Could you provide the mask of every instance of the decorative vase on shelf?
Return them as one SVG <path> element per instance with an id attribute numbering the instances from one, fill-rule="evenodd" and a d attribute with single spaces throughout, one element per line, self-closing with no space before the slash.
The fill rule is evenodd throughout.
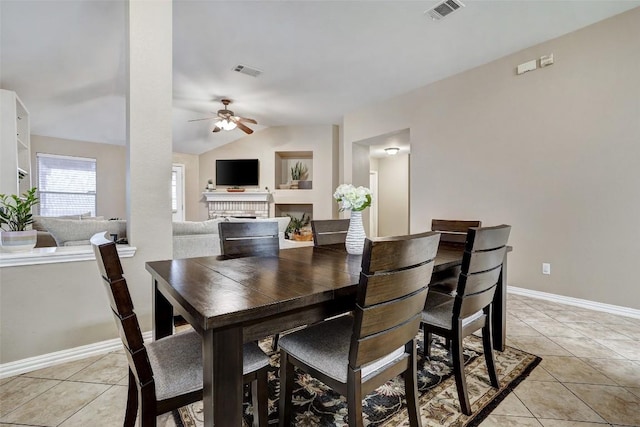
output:
<path id="1" fill-rule="evenodd" d="M 351 216 L 345 242 L 345 248 L 349 254 L 360 255 L 363 253 L 364 246 L 364 242 L 366 235 L 363 225 L 362 218 L 362 211 L 351 211 Z"/>

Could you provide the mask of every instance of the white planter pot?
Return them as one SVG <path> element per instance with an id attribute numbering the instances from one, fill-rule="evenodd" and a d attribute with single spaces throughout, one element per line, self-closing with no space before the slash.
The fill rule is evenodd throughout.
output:
<path id="1" fill-rule="evenodd" d="M 7 252 L 12 252 L 29 251 L 35 247 L 37 240 L 37 230 L 29 230 L 25 231 L 4 231 L 0 232 L 0 250 Z"/>

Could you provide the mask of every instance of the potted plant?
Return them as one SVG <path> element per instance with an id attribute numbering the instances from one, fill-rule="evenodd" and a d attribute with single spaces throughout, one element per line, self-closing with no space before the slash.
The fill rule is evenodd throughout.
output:
<path id="1" fill-rule="evenodd" d="M 310 217 L 304 213 L 303 213 L 301 217 L 297 218 L 289 214 L 287 214 L 291 219 L 289 224 L 286 230 L 286 236 L 291 240 L 303 241 L 306 240 L 312 240 L 312 233 L 308 230 L 303 230 L 310 222 Z"/>
<path id="2" fill-rule="evenodd" d="M 0 245 L 4 251 L 18 251 L 29 250 L 36 246 L 37 234 L 36 230 L 27 229 L 33 222 L 32 207 L 39 203 L 38 197 L 36 195 L 36 188 L 34 187 L 24 193 L 20 197 L 16 195 L 12 195 L 0 194 L 0 227 L 2 227 L 0 234 Z"/>
<path id="3" fill-rule="evenodd" d="M 298 188 L 299 181 L 306 178 L 308 170 L 307 166 L 303 162 L 298 161 L 291 169 L 292 184 L 291 188 Z"/>
<path id="4" fill-rule="evenodd" d="M 209 190 L 215 190 L 215 187 L 212 179 L 208 179 L 207 188 Z"/>

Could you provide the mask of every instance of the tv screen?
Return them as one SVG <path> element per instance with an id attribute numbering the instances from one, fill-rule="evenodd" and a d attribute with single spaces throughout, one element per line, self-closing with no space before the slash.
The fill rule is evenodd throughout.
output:
<path id="1" fill-rule="evenodd" d="M 259 186 L 259 163 L 258 159 L 245 159 L 223 160 L 218 159 L 216 162 L 216 185 L 229 186 Z"/>

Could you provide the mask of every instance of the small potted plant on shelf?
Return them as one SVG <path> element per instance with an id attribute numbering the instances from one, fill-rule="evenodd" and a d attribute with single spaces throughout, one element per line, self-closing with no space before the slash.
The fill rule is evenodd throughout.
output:
<path id="1" fill-rule="evenodd" d="M 37 239 L 37 231 L 26 228 L 33 223 L 32 207 L 39 203 L 39 199 L 36 195 L 36 188 L 34 187 L 22 194 L 21 196 L 13 195 L 0 194 L 0 227 L 2 227 L 0 234 L 0 246 L 2 250 L 11 252 L 31 250 L 35 247 Z"/>
<path id="2" fill-rule="evenodd" d="M 291 218 L 290 222 L 285 232 L 286 236 L 285 237 L 291 240 L 304 241 L 312 240 L 312 231 L 304 228 L 310 224 L 310 217 L 304 213 L 303 213 L 301 217 L 297 218 L 289 214 L 286 215 Z"/>
<path id="3" fill-rule="evenodd" d="M 211 190 L 215 190 L 214 184 L 212 179 L 208 179 L 208 181 L 206 189 Z"/>
<path id="4" fill-rule="evenodd" d="M 299 184 L 299 180 L 304 180 L 307 176 L 308 170 L 307 166 L 303 162 L 297 161 L 295 166 L 291 167 L 291 175 L 292 179 L 291 188 L 293 189 L 297 189 Z"/>

